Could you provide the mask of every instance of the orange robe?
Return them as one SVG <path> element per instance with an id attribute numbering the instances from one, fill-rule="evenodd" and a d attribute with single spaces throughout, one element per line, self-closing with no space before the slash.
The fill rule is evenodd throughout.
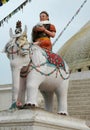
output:
<path id="1" fill-rule="evenodd" d="M 32 35 L 36 35 L 36 38 L 34 40 L 35 42 L 39 41 L 40 42 L 39 46 L 42 48 L 49 50 L 52 50 L 52 44 L 50 38 L 50 36 L 44 34 L 46 33 L 42 32 L 42 35 L 40 31 L 40 36 L 38 37 L 39 32 L 36 32 Z M 50 24 L 49 28 L 45 28 L 48 30 L 54 32 L 56 32 L 55 26 L 51 24 Z"/>

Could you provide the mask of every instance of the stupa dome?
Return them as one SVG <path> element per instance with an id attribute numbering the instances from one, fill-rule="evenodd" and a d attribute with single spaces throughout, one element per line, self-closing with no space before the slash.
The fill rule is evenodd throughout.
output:
<path id="1" fill-rule="evenodd" d="M 81 28 L 79 32 L 75 34 L 72 38 L 68 40 L 58 52 L 58 54 L 62 56 L 64 60 L 68 63 L 69 66 L 72 71 L 72 72 L 79 71 L 83 71 L 90 70 L 90 20 L 85 26 Z"/>

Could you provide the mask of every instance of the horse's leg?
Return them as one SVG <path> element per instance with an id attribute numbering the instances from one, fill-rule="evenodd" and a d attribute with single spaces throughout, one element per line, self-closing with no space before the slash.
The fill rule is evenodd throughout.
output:
<path id="1" fill-rule="evenodd" d="M 20 69 L 19 68 L 11 67 L 12 73 L 12 86 L 13 84 L 12 93 L 12 103 L 16 102 L 18 95 L 20 82 Z"/>
<path id="2" fill-rule="evenodd" d="M 20 69 L 15 67 L 12 65 L 11 64 L 12 77 L 12 104 L 10 108 L 11 109 L 16 108 L 16 103 L 18 96 L 19 89 L 20 81 Z"/>
<path id="3" fill-rule="evenodd" d="M 25 99 L 26 87 L 26 78 L 24 78 L 20 77 L 20 85 L 18 95 L 17 101 L 17 105 L 18 107 L 23 105 L 25 103 Z"/>
<path id="4" fill-rule="evenodd" d="M 68 85 L 68 80 L 63 80 L 61 84 L 60 83 L 60 87 L 57 87 L 56 91 L 55 92 L 57 97 L 58 105 L 58 113 L 63 115 L 67 115 L 68 114 L 67 109 L 67 99 Z"/>
<path id="5" fill-rule="evenodd" d="M 39 86 L 43 81 L 45 78 L 46 77 L 42 75 L 38 72 L 34 71 L 33 73 L 33 71 L 29 73 L 28 76 L 26 84 L 27 90 L 27 102 L 25 103 L 33 105 L 38 106 L 38 92 Z"/>
<path id="6" fill-rule="evenodd" d="M 41 92 L 44 98 L 45 102 L 45 109 L 50 112 L 52 112 L 53 108 L 53 92 L 43 92 L 45 91 Z"/>

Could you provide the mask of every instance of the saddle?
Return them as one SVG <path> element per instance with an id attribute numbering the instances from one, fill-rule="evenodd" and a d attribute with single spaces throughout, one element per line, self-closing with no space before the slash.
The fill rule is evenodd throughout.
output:
<path id="1" fill-rule="evenodd" d="M 45 50 L 46 54 L 47 54 L 47 58 L 48 62 L 54 65 L 58 68 L 60 67 L 64 69 L 65 71 L 65 65 L 63 60 L 62 57 L 57 54 L 52 52 L 48 50 Z"/>
<path id="2" fill-rule="evenodd" d="M 48 63 L 49 63 L 56 66 L 58 69 L 61 68 L 65 71 L 67 71 L 65 69 L 65 65 L 63 60 L 62 57 L 57 54 L 52 52 L 48 50 L 45 50 L 47 57 Z M 28 66 L 24 66 L 21 70 L 20 75 L 20 77 L 25 78 L 26 78 L 29 72 L 29 70 L 28 72 L 30 64 Z"/>

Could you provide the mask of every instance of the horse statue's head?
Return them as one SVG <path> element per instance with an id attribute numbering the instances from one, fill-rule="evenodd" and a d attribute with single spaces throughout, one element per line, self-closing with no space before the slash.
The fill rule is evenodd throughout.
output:
<path id="1" fill-rule="evenodd" d="M 25 55 L 28 53 L 29 53 L 29 43 L 27 39 L 27 26 L 25 26 L 25 28 L 23 32 L 22 31 L 21 27 L 21 23 L 19 20 L 16 24 L 15 34 L 14 35 L 11 27 L 9 31 L 10 39 L 8 43 L 7 43 L 4 49 L 4 52 L 8 54 L 6 55 L 10 58 L 11 55 L 15 55 L 15 54 L 24 56 Z"/>

